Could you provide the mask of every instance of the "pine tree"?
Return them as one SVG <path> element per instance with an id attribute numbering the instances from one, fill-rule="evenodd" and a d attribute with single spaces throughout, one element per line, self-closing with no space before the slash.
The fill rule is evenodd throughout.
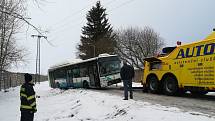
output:
<path id="1" fill-rule="evenodd" d="M 87 26 L 86 24 L 83 28 L 82 26 L 82 33 L 80 41 L 81 41 L 77 48 L 79 52 L 78 51 L 78 56 L 82 59 L 86 59 L 91 58 L 97 56 L 102 53 L 114 54 L 114 38 L 113 31 L 112 27 L 110 23 L 108 23 L 107 14 L 105 13 L 106 9 L 102 7 L 100 1 L 98 1 L 95 6 L 92 7 L 88 12 L 86 16 L 87 22 Z"/>

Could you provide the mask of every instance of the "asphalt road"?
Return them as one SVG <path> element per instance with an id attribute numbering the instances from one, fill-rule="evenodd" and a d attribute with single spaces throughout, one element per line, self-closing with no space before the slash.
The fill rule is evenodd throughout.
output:
<path id="1" fill-rule="evenodd" d="M 194 96 L 190 94 L 187 94 L 187 93 L 182 96 L 169 96 L 158 94 L 153 94 L 142 92 L 142 89 L 138 88 L 134 88 L 134 100 L 139 100 L 151 103 L 152 104 L 159 104 L 163 106 L 170 107 L 176 107 L 180 109 L 185 112 L 189 112 L 194 115 L 204 115 L 210 117 L 214 117 L 215 119 L 215 95 L 214 95 Z M 123 89 L 119 87 L 112 86 L 105 89 L 98 90 L 94 90 L 100 92 L 113 94 L 116 95 L 122 96 L 122 100 L 124 98 L 123 95 Z M 198 113 L 194 113 L 196 112 L 200 112 L 200 114 Z"/>

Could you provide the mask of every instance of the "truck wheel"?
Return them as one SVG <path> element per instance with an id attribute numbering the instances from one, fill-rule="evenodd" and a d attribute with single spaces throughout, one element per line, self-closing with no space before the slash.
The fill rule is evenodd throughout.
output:
<path id="1" fill-rule="evenodd" d="M 151 93 L 157 93 L 158 92 L 159 84 L 158 80 L 156 76 L 150 76 L 148 80 L 148 84 L 147 88 L 148 86 L 148 91 Z"/>
<path id="2" fill-rule="evenodd" d="M 87 81 L 84 81 L 83 84 L 83 88 L 87 89 L 88 87 L 89 89 L 89 85 Z"/>
<path id="3" fill-rule="evenodd" d="M 169 95 L 175 95 L 178 91 L 178 83 L 176 79 L 172 76 L 167 76 L 164 80 L 164 86 L 163 84 L 164 90 L 164 94 Z"/>
<path id="4" fill-rule="evenodd" d="M 143 85 L 142 90 L 142 92 L 148 92 L 148 90 L 146 86 L 147 85 Z"/>

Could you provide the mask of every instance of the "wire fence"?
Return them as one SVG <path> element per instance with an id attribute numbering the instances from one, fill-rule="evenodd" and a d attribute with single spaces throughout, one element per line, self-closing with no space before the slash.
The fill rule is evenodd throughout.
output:
<path id="1" fill-rule="evenodd" d="M 15 87 L 20 85 L 24 83 L 24 74 L 26 73 L 16 73 L 5 71 L 0 71 L 0 91 L 5 90 L 11 87 Z M 47 76 L 45 76 L 41 75 L 40 77 L 41 83 L 42 81 L 46 81 L 48 80 Z M 35 75 L 33 74 L 31 74 L 33 78 L 34 83 L 35 81 Z"/>

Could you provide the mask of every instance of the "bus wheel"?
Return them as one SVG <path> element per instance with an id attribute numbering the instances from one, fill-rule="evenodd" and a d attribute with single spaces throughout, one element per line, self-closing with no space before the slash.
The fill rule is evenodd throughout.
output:
<path id="1" fill-rule="evenodd" d="M 60 88 L 60 85 L 58 81 L 56 84 L 56 88 Z"/>
<path id="2" fill-rule="evenodd" d="M 86 81 L 84 81 L 83 84 L 83 88 L 87 89 L 88 88 L 89 88 L 88 82 Z"/>
<path id="3" fill-rule="evenodd" d="M 190 91 L 192 95 L 204 95 L 208 93 L 208 91 Z"/>
<path id="4" fill-rule="evenodd" d="M 148 86 L 147 87 L 149 92 L 152 93 L 157 93 L 158 92 L 159 84 L 158 80 L 156 76 L 150 76 L 148 80 Z"/>
<path id="5" fill-rule="evenodd" d="M 164 80 L 164 85 L 163 83 L 164 90 L 164 94 L 169 95 L 175 95 L 178 91 L 178 83 L 176 79 L 172 76 L 167 76 Z"/>

